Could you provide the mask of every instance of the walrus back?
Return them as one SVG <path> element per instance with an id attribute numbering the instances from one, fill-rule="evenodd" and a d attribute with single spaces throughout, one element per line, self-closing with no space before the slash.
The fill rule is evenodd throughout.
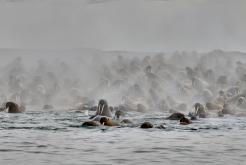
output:
<path id="1" fill-rule="evenodd" d="M 20 113 L 25 111 L 25 107 L 21 105 L 20 107 L 18 104 L 17 104 L 13 102 L 7 102 L 6 104 L 6 108 L 8 108 L 8 113 Z"/>

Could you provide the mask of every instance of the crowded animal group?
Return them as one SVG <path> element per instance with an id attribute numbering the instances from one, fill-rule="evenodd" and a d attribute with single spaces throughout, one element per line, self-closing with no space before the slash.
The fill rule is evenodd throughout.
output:
<path id="1" fill-rule="evenodd" d="M 70 107 L 66 109 L 78 112 L 94 111 L 94 114 L 89 117 L 87 121 L 82 123 L 82 127 L 95 126 L 137 126 L 141 128 L 162 128 L 166 126 L 156 125 L 148 121 L 144 121 L 140 124 L 135 125 L 135 122 L 128 118 L 130 112 L 136 112 L 136 114 L 149 113 L 157 111 L 168 115 L 164 120 L 177 120 L 179 124 L 183 125 L 194 124 L 193 120 L 203 120 L 203 118 L 218 117 L 222 117 L 225 115 L 231 115 L 243 117 L 246 116 L 246 61 L 245 54 L 237 52 L 224 52 L 220 50 L 216 50 L 208 53 L 198 53 L 176 52 L 171 55 L 159 53 L 153 55 L 137 56 L 132 57 L 122 55 L 124 52 L 119 52 L 119 55 L 108 59 L 104 56 L 93 55 L 83 58 L 82 56 L 76 57 L 74 61 L 55 59 L 51 64 L 44 59 L 38 60 L 31 70 L 28 70 L 22 58 L 18 57 L 9 63 L 0 70 L 0 98 L 3 104 L 0 108 L 0 111 L 11 113 L 20 113 L 25 111 L 25 105 L 36 106 L 42 107 L 42 110 L 53 110 L 57 107 Z M 91 75 L 85 71 L 85 67 L 90 71 Z"/>

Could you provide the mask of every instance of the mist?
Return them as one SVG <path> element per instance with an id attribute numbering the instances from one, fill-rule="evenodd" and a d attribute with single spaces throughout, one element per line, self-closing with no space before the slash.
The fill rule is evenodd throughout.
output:
<path id="1" fill-rule="evenodd" d="M 218 92 L 222 90 L 226 92 L 235 87 L 243 94 L 245 93 L 244 76 L 245 53 L 224 51 L 217 50 L 205 53 L 189 52 L 160 53 L 117 51 L 104 51 L 93 49 L 53 50 L 42 50 L 6 49 L 0 51 L 1 62 L 0 81 L 1 85 L 0 89 L 2 102 L 11 101 L 28 106 L 41 108 L 46 105 L 51 105 L 59 109 L 80 109 L 86 106 L 90 108 L 97 105 L 97 102 L 101 99 L 105 99 L 109 102 L 110 106 L 124 106 L 129 110 L 145 112 L 150 112 L 159 111 L 166 112 L 172 109 L 183 111 L 190 111 L 195 102 L 200 102 L 204 104 L 214 100 L 219 96 Z"/>
<path id="2" fill-rule="evenodd" d="M 108 0 L 73 0 L 69 1 L 65 0 L 0 0 L 0 19 L 1 23 L 0 34 L 0 48 L 7 48 L 36 49 L 63 49 L 86 48 L 92 48 L 106 50 L 120 50 L 154 52 L 173 52 L 177 50 L 200 51 L 210 51 L 214 49 L 245 51 L 246 25 L 245 17 L 246 13 L 246 2 L 243 0 L 217 0 L 213 1 L 209 0 Z"/>
<path id="3" fill-rule="evenodd" d="M 0 34 L 0 47 L 2 74 L 2 101 L 11 100 L 21 103 L 40 106 L 48 104 L 65 107 L 73 107 L 81 102 L 93 105 L 101 98 L 109 100 L 112 105 L 128 104 L 131 99 L 134 106 L 140 104 L 149 109 L 167 109 L 185 102 L 191 103 L 198 101 L 207 102 L 203 99 L 198 97 L 192 98 L 204 90 L 214 91 L 211 95 L 216 96 L 221 87 L 217 89 L 214 84 L 200 75 L 198 76 L 204 80 L 203 86 L 188 92 L 192 86 L 186 71 L 187 67 L 193 69 L 198 68 L 202 65 L 201 72 L 205 72 L 209 68 L 213 69 L 215 78 L 225 75 L 233 76 L 232 71 L 220 69 L 230 61 L 232 67 L 236 67 L 236 61 L 240 59 L 243 54 L 238 51 L 245 51 L 244 43 L 246 35 L 246 22 L 243 16 L 246 15 L 246 6 L 245 1 L 241 0 L 232 1 L 228 0 L 218 0 L 214 1 L 204 0 L 191 0 L 187 1 L 175 0 L 76 0 L 69 1 L 65 0 L 1 0 L 0 5 L 0 19 L 1 23 Z M 218 65 L 212 65 L 208 62 L 213 59 L 222 60 Z M 233 59 L 226 54 L 235 54 L 241 54 L 239 59 Z M 220 58 L 211 56 L 224 54 L 226 58 L 225 62 Z M 180 91 L 184 92 L 186 96 L 180 96 Z M 232 79 L 240 79 L 242 75 Z M 210 59 L 204 58 L 208 55 Z"/>

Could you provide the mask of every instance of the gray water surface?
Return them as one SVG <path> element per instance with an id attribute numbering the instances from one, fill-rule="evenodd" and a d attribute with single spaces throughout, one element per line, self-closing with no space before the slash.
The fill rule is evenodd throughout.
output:
<path id="1" fill-rule="evenodd" d="M 219 165 L 230 164 L 245 165 L 246 161 L 246 145 L 245 141 L 246 133 L 246 119 L 238 117 L 228 116 L 221 118 L 210 118 L 198 120 L 187 126 L 180 126 L 177 121 L 170 121 L 164 120 L 165 114 L 146 114 L 131 118 L 137 125 L 144 121 L 150 121 L 156 125 L 166 123 L 166 129 L 160 129 L 156 128 L 145 130 L 138 127 L 114 127 L 108 128 L 104 127 L 92 128 L 84 128 L 80 127 L 81 123 L 89 118 L 81 113 L 62 111 L 34 111 L 21 114 L 11 114 L 0 112 L 0 165 L 10 165 L 15 164 L 22 165 L 31 164 L 40 165 L 44 164 L 57 165 L 105 164 L 180 164 L 184 165 L 189 164 L 214 164 Z"/>

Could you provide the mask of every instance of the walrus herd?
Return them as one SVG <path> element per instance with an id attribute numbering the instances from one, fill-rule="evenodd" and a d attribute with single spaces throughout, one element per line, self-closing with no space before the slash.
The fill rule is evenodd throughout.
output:
<path id="1" fill-rule="evenodd" d="M 176 120 L 178 124 L 184 125 L 195 124 L 194 120 L 203 120 L 203 118 L 220 117 L 231 115 L 243 117 L 246 116 L 246 61 L 245 54 L 234 52 L 224 52 L 220 50 L 216 50 L 208 53 L 184 52 L 176 52 L 172 54 L 159 53 L 155 54 L 145 54 L 145 56 L 125 56 L 120 53 L 113 57 L 106 59 L 106 56 L 98 56 L 94 57 L 90 60 L 81 57 L 72 62 L 58 58 L 50 64 L 44 59 L 38 60 L 32 69 L 28 68 L 25 62 L 21 57 L 15 59 L 9 63 L 0 70 L 0 100 L 2 104 L 0 111 L 11 113 L 20 113 L 25 112 L 25 105 L 39 107 L 44 111 L 55 110 L 62 107 L 79 112 L 83 112 L 86 116 L 93 113 L 93 115 L 89 116 L 87 121 L 83 122 L 81 126 L 113 126 L 117 127 L 126 126 L 130 126 L 144 128 L 164 128 L 164 125 L 157 125 L 146 120 L 139 124 L 135 124 L 135 121 L 128 116 L 133 112 L 140 114 L 155 112 L 159 112 L 166 115 L 162 120 Z M 86 73 L 89 69 L 90 74 Z"/>
<path id="2" fill-rule="evenodd" d="M 118 126 L 129 125 L 133 126 L 134 122 L 126 118 L 123 118 L 127 113 L 126 109 L 121 108 L 117 107 L 113 108 L 113 107 L 108 105 L 108 103 L 105 99 L 101 99 L 98 103 L 95 114 L 89 117 L 90 120 L 83 122 L 81 126 L 84 127 L 96 127 L 101 125 L 106 126 L 113 126 L 117 127 Z M 218 105 L 220 104 L 207 103 L 205 106 L 200 103 L 195 103 L 193 107 L 194 107 L 194 111 L 189 112 L 187 116 L 183 113 L 174 110 L 170 110 L 170 112 L 173 112 L 169 116 L 164 119 L 168 120 L 175 120 L 179 121 L 180 125 L 185 125 L 192 124 L 192 120 L 197 120 L 201 118 L 205 118 L 209 117 L 209 111 L 216 111 L 218 116 L 218 117 L 222 117 L 226 114 L 233 114 L 230 107 L 229 103 L 224 100 L 224 105 L 222 106 Z M 23 105 L 18 105 L 17 103 L 13 102 L 10 101 L 3 104 L 3 105 L 0 109 L 0 111 L 5 111 L 9 113 L 20 113 L 25 112 L 25 106 Z M 153 124 L 147 121 L 142 123 L 139 127 L 145 129 L 150 128 L 154 128 Z M 243 104 L 245 97 L 246 96 L 239 95 L 241 96 L 236 99 L 239 105 Z M 45 109 L 53 108 L 53 106 L 49 105 L 44 105 Z M 155 127 L 158 128 L 166 128 L 162 125 Z"/>

